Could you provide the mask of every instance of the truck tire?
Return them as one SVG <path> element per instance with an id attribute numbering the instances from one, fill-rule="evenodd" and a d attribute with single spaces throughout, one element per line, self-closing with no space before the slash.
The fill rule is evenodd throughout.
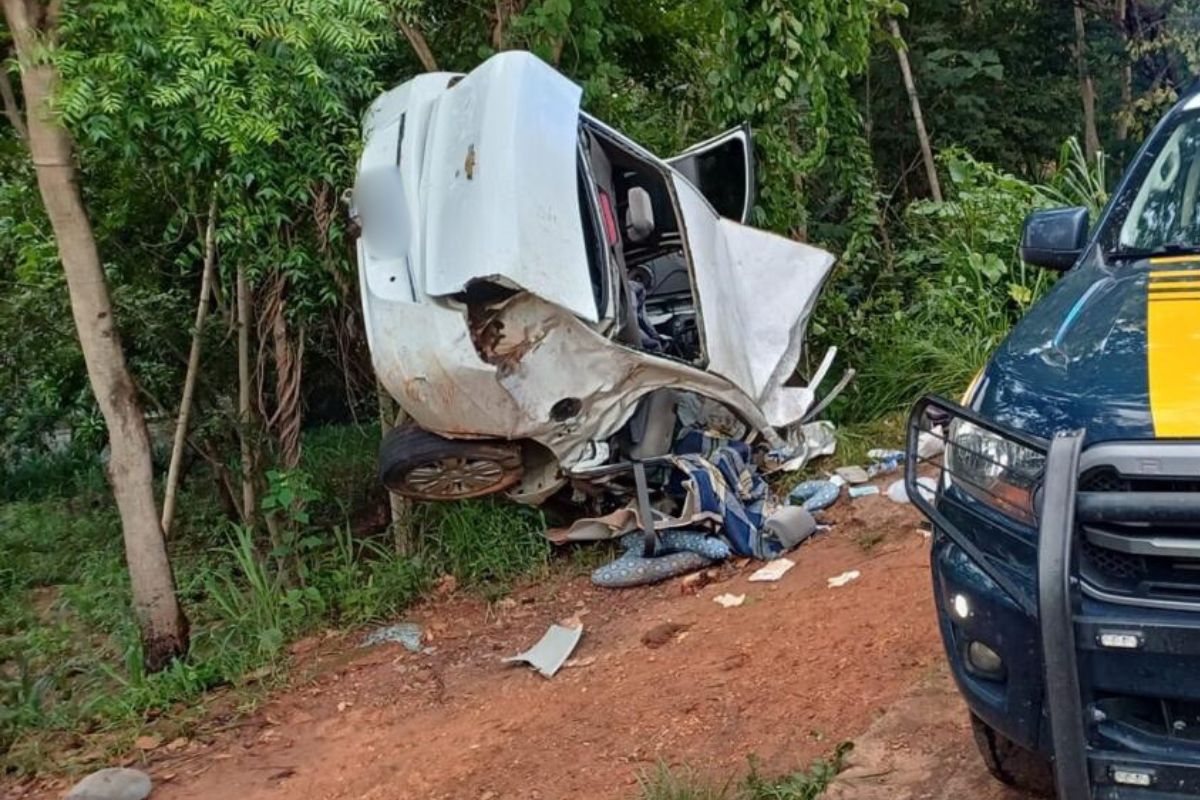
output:
<path id="1" fill-rule="evenodd" d="M 1053 770 L 1050 761 L 1041 755 L 1014 742 L 988 725 L 972 713 L 970 717 L 975 742 L 990 773 L 1002 783 L 1039 796 L 1050 797 L 1054 795 Z"/>
<path id="2" fill-rule="evenodd" d="M 384 436 L 380 445 L 379 464 L 381 482 L 392 492 L 408 497 L 425 500 L 454 500 L 474 498 L 502 491 L 517 483 L 522 477 L 521 451 L 517 444 L 498 440 L 454 440 L 437 435 L 410 423 L 393 429 Z"/>

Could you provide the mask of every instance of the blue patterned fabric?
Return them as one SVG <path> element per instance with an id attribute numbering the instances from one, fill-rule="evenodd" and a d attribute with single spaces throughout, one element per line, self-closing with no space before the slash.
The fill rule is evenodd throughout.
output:
<path id="1" fill-rule="evenodd" d="M 730 557 L 730 547 L 725 541 L 707 534 L 682 531 L 665 531 L 658 534 L 661 555 L 651 558 L 643 558 L 644 536 L 640 533 L 630 533 L 621 538 L 621 543 L 626 551 L 621 557 L 594 570 L 591 577 L 594 584 L 609 588 L 621 588 L 654 583 L 699 569 Z"/>
<path id="2" fill-rule="evenodd" d="M 720 448 L 708 459 L 695 454 L 676 455 L 671 462 L 687 476 L 683 484 L 684 490 L 695 495 L 697 518 L 711 520 L 737 554 L 763 559 L 773 558 L 784 549 L 778 541 L 762 535 L 763 514 L 767 495 L 767 485 L 748 462 L 749 451 L 745 443 L 736 442 Z"/>

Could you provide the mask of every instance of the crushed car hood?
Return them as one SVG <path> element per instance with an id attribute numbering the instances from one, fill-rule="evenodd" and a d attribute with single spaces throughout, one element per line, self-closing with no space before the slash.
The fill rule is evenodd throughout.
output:
<path id="1" fill-rule="evenodd" d="M 1094 259 L 1067 273 L 1017 327 L 993 357 L 977 399 L 979 410 L 1003 424 L 1047 438 L 1062 430 L 1085 429 L 1089 441 L 1190 437 L 1200 436 L 1200 317 L 1200 299 L 1180 292 L 1173 297 L 1151 286 L 1161 286 L 1165 272 L 1180 273 L 1185 281 L 1191 269 L 1200 281 L 1200 264 L 1161 266 L 1147 261 L 1106 265 Z"/>

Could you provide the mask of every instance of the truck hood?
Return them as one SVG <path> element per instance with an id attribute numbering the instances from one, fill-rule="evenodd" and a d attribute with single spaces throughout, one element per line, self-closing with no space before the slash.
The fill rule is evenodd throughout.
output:
<path id="1" fill-rule="evenodd" d="M 1161 438 L 1191 438 L 1200 436 L 1200 291 L 1186 292 L 1190 279 L 1200 286 L 1200 263 L 1137 262 L 1108 265 L 1095 258 L 1066 274 L 1013 331 L 994 356 L 974 401 L 977 409 L 1002 424 L 1047 438 L 1063 430 L 1085 429 L 1088 442 Z"/>

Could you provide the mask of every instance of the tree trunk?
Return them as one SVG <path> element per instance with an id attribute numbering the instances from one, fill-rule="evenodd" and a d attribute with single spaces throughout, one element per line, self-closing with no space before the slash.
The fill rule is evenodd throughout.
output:
<path id="1" fill-rule="evenodd" d="M 1127 0 L 1116 0 L 1115 7 L 1114 21 L 1121 46 L 1120 106 L 1115 125 L 1115 138 L 1120 142 L 1125 142 L 1128 138 L 1130 118 L 1133 112 L 1132 85 L 1132 63 L 1130 59 L 1128 27 L 1127 21 L 1128 7 Z"/>
<path id="2" fill-rule="evenodd" d="M 389 491 L 389 509 L 394 546 L 397 555 L 409 556 L 415 553 L 416 544 L 412 529 L 411 500 Z M 396 426 L 404 422 L 407 417 L 403 410 L 396 404 L 378 379 L 376 384 L 381 430 L 381 435 L 385 435 Z"/>
<path id="3" fill-rule="evenodd" d="M 424 69 L 428 72 L 438 72 L 439 68 L 435 58 L 422 32 L 415 24 L 407 22 L 399 16 L 396 23 L 414 50 Z"/>
<path id="4" fill-rule="evenodd" d="M 255 485 L 257 469 L 251 442 L 251 431 L 254 420 L 251 395 L 250 345 L 249 341 L 250 307 L 251 301 L 248 283 L 243 266 L 239 263 L 236 269 L 236 296 L 239 434 L 241 453 L 241 479 L 243 520 L 246 525 L 253 525 L 257 510 L 256 490 Z"/>
<path id="5" fill-rule="evenodd" d="M 0 101 L 2 101 L 4 113 L 12 126 L 18 138 L 24 141 L 28 139 L 28 131 L 20 108 L 17 101 L 7 70 L 0 64 Z"/>
<path id="6" fill-rule="evenodd" d="M 906 91 L 909 99 L 927 177 L 932 197 L 936 202 L 941 202 L 943 198 L 929 137 L 925 126 L 919 98 L 907 54 L 907 46 L 902 36 L 898 23 L 895 18 L 889 18 L 888 23 L 891 34 L 895 40 L 897 55 Z"/>
<path id="7" fill-rule="evenodd" d="M 113 317 L 111 301 L 94 237 L 75 176 L 72 139 L 52 118 L 47 107 L 57 78 L 53 66 L 36 57 L 41 33 L 52 41 L 57 25 L 55 4 L 45 8 L 32 0 L 2 0 L 6 19 L 16 47 L 27 111 L 28 140 L 39 188 L 55 237 L 67 281 L 72 311 L 92 389 L 106 422 L 111 452 L 108 473 L 121 519 L 135 612 L 140 626 L 145 665 L 152 670 L 160 669 L 187 651 L 188 626 L 175 595 L 174 581 L 155 502 L 149 437 L 132 378 L 129 374 Z"/>
<path id="8" fill-rule="evenodd" d="M 1085 153 L 1089 163 L 1094 162 L 1100 151 L 1100 143 L 1096 125 L 1095 94 L 1094 87 L 1086 59 L 1086 32 L 1083 7 L 1080 0 L 1075 0 L 1073 7 L 1074 13 L 1075 41 L 1074 52 L 1084 113 Z"/>
<path id="9" fill-rule="evenodd" d="M 215 258 L 216 190 L 210 204 L 204 239 L 204 259 L 201 285 L 184 384 L 164 495 L 161 524 L 164 536 L 169 534 L 174 514 L 182 460 L 200 362 L 203 331 L 208 312 L 211 289 L 214 282 Z"/>

